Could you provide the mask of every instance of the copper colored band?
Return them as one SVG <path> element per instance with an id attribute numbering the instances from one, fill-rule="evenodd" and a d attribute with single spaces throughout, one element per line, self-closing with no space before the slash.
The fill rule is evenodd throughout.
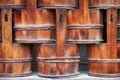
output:
<path id="1" fill-rule="evenodd" d="M 55 26 L 41 26 L 37 25 L 39 26 L 33 26 L 29 27 L 29 26 L 24 27 L 22 26 L 23 27 L 18 26 L 14 27 L 14 30 L 25 30 L 23 31 L 28 30 L 33 30 L 31 31 L 36 30 L 44 30 L 49 29 L 47 30 L 55 29 Z"/>
<path id="2" fill-rule="evenodd" d="M 74 76 L 74 77 L 79 75 L 81 73 L 77 72 L 75 73 L 70 74 L 58 75 L 47 75 L 39 73 L 38 72 L 38 76 L 42 77 L 51 78 L 55 78 L 66 77 L 70 77 Z"/>
<path id="3" fill-rule="evenodd" d="M 30 72 L 20 73 L 0 73 L 0 77 L 21 77 L 30 76 L 32 74 L 31 70 Z"/>
<path id="4" fill-rule="evenodd" d="M 28 62 L 32 61 L 32 58 L 21 58 L 19 59 L 0 59 L 0 64 L 1 62 L 8 63 L 17 63 Z"/>
<path id="5" fill-rule="evenodd" d="M 100 24 L 89 24 L 85 25 L 79 24 L 70 24 L 72 25 L 67 25 L 67 28 L 70 29 L 103 29 L 104 25 Z"/>
<path id="6" fill-rule="evenodd" d="M 98 39 L 100 40 L 67 40 L 68 43 L 72 43 L 81 44 L 97 44 L 103 41 L 103 39 Z"/>
<path id="7" fill-rule="evenodd" d="M 89 60 L 88 58 L 89 62 L 96 63 L 100 63 L 104 64 L 102 63 L 106 64 L 104 63 L 109 64 L 114 64 L 112 63 L 116 64 L 114 63 L 120 63 L 120 59 L 95 59 L 89 58 Z"/>
<path id="8" fill-rule="evenodd" d="M 20 43 L 53 43 L 57 41 L 53 39 L 49 40 L 41 40 L 37 39 L 39 40 L 33 39 L 15 39 L 15 42 Z"/>
<path id="9" fill-rule="evenodd" d="M 40 4 L 37 6 L 42 9 L 53 9 L 60 8 L 71 9 L 78 8 L 78 6 L 74 5 L 66 5 L 60 6 L 62 5 L 55 6 L 57 5 L 52 5 L 44 4 L 46 5 Z"/>
<path id="10" fill-rule="evenodd" d="M 11 4 L 9 5 L 0 5 L 0 8 L 9 8 L 18 9 L 22 9 L 26 8 L 26 7 L 25 3 L 24 5 L 20 4 L 22 5 L 17 5 Z"/>
<path id="11" fill-rule="evenodd" d="M 66 57 L 56 58 L 39 58 L 38 56 L 38 59 L 37 57 L 38 61 L 42 62 L 51 63 L 69 63 L 80 62 L 80 57 L 78 56 L 76 57 L 72 57 L 64 58 Z"/>
<path id="12" fill-rule="evenodd" d="M 104 74 L 106 73 L 95 73 L 89 72 L 90 77 L 91 76 L 100 77 L 120 77 L 120 73 L 108 74 L 110 73 L 106 74 L 108 73 Z"/>
<path id="13" fill-rule="evenodd" d="M 99 9 L 106 9 L 111 8 L 115 8 L 119 9 L 120 7 L 120 6 L 112 5 L 101 5 L 99 6 L 90 6 L 90 8 Z"/>

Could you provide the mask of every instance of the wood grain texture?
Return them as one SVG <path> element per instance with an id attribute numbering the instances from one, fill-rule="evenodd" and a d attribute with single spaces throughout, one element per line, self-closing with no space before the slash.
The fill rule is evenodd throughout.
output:
<path id="1" fill-rule="evenodd" d="M 41 10 L 37 9 L 37 0 L 29 0 L 27 3 L 27 8 L 22 10 L 15 10 L 14 13 L 14 34 L 15 38 L 14 40 L 19 43 L 45 43 L 54 42 L 55 40 L 55 33 L 56 35 L 55 28 L 55 10 L 47 10 L 45 9 Z"/>
<path id="2" fill-rule="evenodd" d="M 48 77 L 66 77 L 79 74 L 79 60 L 80 62 L 79 57 L 80 59 L 79 52 L 79 46 L 74 44 L 66 44 L 65 52 L 64 54 L 62 53 L 61 52 L 62 56 L 60 54 L 59 57 L 56 53 L 56 44 L 39 44 L 38 47 L 38 62 L 39 68 L 38 66 L 39 70 L 38 68 L 39 72 L 39 76 Z"/>
<path id="3" fill-rule="evenodd" d="M 120 1 L 118 0 L 89 0 L 90 6 L 91 8 L 95 8 L 104 9 L 115 7 L 116 8 L 120 8 L 119 5 L 120 7 Z"/>
<path id="4" fill-rule="evenodd" d="M 23 45 L 25 44 L 21 44 L 13 43 L 12 34 L 12 9 L 3 9 L 1 10 L 2 14 L 1 12 L 2 18 L 2 45 L 0 57 L 0 67 L 1 65 L 0 72 L 0 76 L 3 77 L 11 77 L 16 76 L 14 77 L 21 76 L 26 76 L 31 75 L 31 52 L 32 46 L 27 44 Z M 7 18 L 9 19 L 5 19 L 5 16 L 9 16 Z"/>
<path id="5" fill-rule="evenodd" d="M 39 7 L 50 8 L 62 7 L 67 8 L 74 8 L 78 7 L 78 0 L 38 0 L 38 5 Z"/>
<path id="6" fill-rule="evenodd" d="M 102 41 L 103 41 L 103 36 L 102 38 L 103 32 L 103 16 L 102 11 L 101 11 L 97 9 L 96 10 L 90 9 L 89 11 L 88 0 L 80 0 L 79 6 L 80 4 L 80 9 L 76 10 L 68 10 L 67 15 L 67 41 L 71 43 L 84 44 L 91 44 L 98 43 Z"/>
<path id="7" fill-rule="evenodd" d="M 21 8 L 25 8 L 26 6 L 27 0 L 1 0 L 0 3 L 0 8 L 17 8 L 15 9 Z"/>
<path id="8" fill-rule="evenodd" d="M 89 74 L 93 76 L 108 77 L 116 77 L 120 76 L 119 73 L 120 75 L 119 65 L 120 61 L 119 57 L 120 58 L 118 55 L 119 55 L 119 52 L 117 52 L 119 49 L 119 44 L 117 44 L 117 37 L 116 39 L 117 35 L 117 9 L 113 8 L 112 9 L 108 9 L 107 12 L 107 43 L 100 44 L 96 45 L 89 45 L 88 49 L 89 57 L 88 55 L 89 59 Z"/>

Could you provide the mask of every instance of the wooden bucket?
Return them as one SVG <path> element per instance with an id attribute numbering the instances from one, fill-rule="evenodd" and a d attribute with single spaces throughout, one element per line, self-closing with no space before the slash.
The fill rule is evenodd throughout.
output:
<path id="1" fill-rule="evenodd" d="M 0 3 L 0 8 L 25 8 L 26 6 L 26 4 L 27 0 L 1 0 Z"/>
<path id="2" fill-rule="evenodd" d="M 55 11 L 53 10 L 47 10 L 45 9 L 41 10 L 37 9 L 36 4 L 37 6 L 36 2 L 37 4 L 36 0 L 30 0 L 32 1 L 28 1 L 27 4 L 27 8 L 23 10 L 15 10 L 14 13 L 14 28 L 13 26 L 14 34 L 14 41 L 20 43 L 48 43 L 57 41 L 55 39 L 55 33 L 56 35 L 55 28 Z"/>
<path id="3" fill-rule="evenodd" d="M 79 52 L 79 46 L 72 44 L 68 44 L 66 45 L 66 49 L 65 54 L 63 53 L 61 53 L 61 56 L 58 56 L 56 53 L 56 45 L 54 44 L 41 44 L 39 45 L 38 46 L 38 73 L 39 71 L 38 75 L 44 77 L 56 78 L 57 77 L 67 77 L 74 76 L 79 74 L 79 64 L 80 60 L 78 59 L 80 59 Z"/>
<path id="4" fill-rule="evenodd" d="M 75 8 L 79 6 L 78 4 L 78 0 L 51 0 L 53 1 L 49 0 L 38 0 L 38 7 L 51 8 L 55 8 L 59 7 L 60 9 L 60 7 L 69 8 Z"/>
<path id="5" fill-rule="evenodd" d="M 80 13 L 80 11 L 78 12 L 68 11 L 68 23 L 67 30 L 68 28 L 67 35 L 67 41 L 71 43 L 79 43 L 86 44 L 90 43 L 88 44 L 97 43 L 101 43 L 99 42 L 103 41 L 103 36 L 102 38 L 103 32 L 103 26 L 104 28 L 103 24 L 103 20 L 102 11 L 98 10 L 92 10 L 91 8 L 90 13 L 88 13 L 90 16 L 90 22 L 87 22 L 85 23 L 83 20 L 83 14 L 82 10 Z M 87 21 L 87 18 L 85 18 L 86 20 Z"/>
<path id="6" fill-rule="evenodd" d="M 2 52 L 2 46 L 0 46 L 0 77 L 18 77 L 27 76 L 31 75 L 31 60 L 32 60 L 31 56 L 31 52 L 32 48 L 31 45 L 23 44 L 25 45 L 21 44 L 16 44 L 18 43 L 12 45 L 14 46 L 10 47 L 9 45 L 9 49 L 6 50 L 8 51 L 3 50 Z M 9 53 L 6 53 L 7 52 Z"/>
<path id="7" fill-rule="evenodd" d="M 120 8 L 120 1 L 118 0 L 88 0 L 90 1 L 89 4 L 90 2 L 90 7 L 93 8 L 95 8 L 104 9 L 113 7 Z"/>
<path id="8" fill-rule="evenodd" d="M 90 45 L 88 48 L 89 65 L 89 74 L 92 76 L 107 77 L 120 77 L 120 54 L 119 56 L 120 52 L 120 44 L 117 45 L 117 54 L 111 53 L 109 51 L 109 47 L 105 44 L 102 44 L 98 45 Z"/>

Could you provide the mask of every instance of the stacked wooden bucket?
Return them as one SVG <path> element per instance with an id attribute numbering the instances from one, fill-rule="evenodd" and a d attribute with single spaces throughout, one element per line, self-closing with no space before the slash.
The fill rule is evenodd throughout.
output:
<path id="1" fill-rule="evenodd" d="M 119 53 L 120 48 L 120 44 L 118 42 L 117 44 L 117 39 L 119 42 L 119 38 L 118 38 L 117 37 L 117 30 L 119 33 L 119 13 L 120 1 L 118 0 L 90 0 L 90 8 L 94 9 L 103 10 L 105 11 L 105 14 L 102 15 L 105 15 L 106 14 L 105 18 L 104 16 L 105 22 L 104 22 L 106 29 L 106 42 L 99 44 L 93 45 L 89 45 L 88 49 L 89 59 L 89 74 L 93 76 L 106 77 L 119 77 L 120 75 L 120 51 Z M 117 29 L 118 26 L 118 31 Z M 118 36 L 119 37 L 119 34 Z"/>
<path id="2" fill-rule="evenodd" d="M 79 75 L 80 52 L 79 51 L 81 44 L 88 44 L 89 64 L 89 74 L 95 76 L 120 76 L 119 73 L 120 72 L 119 67 L 120 60 L 119 59 L 119 50 L 120 46 L 117 42 L 117 14 L 118 13 L 116 8 L 119 8 L 119 2 L 114 1 L 114 6 L 112 2 L 112 6 L 108 4 L 108 6 L 103 6 L 105 2 L 102 3 L 103 0 L 9 0 L 2 0 L 0 3 L 0 25 L 1 23 L 0 30 L 0 39 L 1 43 L 0 48 L 0 76 L 27 76 L 31 74 L 31 62 L 32 58 L 31 54 L 34 54 L 32 50 L 32 44 L 37 43 L 37 50 L 38 54 L 37 58 L 38 64 L 38 75 L 44 77 L 66 77 Z M 118 29 L 119 27 L 119 16 L 118 18 Z M 109 0 L 112 1 L 114 0 Z"/>
<path id="3" fill-rule="evenodd" d="M 7 76 L 27 76 L 31 74 L 31 60 L 32 60 L 31 56 L 31 52 L 32 46 L 28 44 L 21 44 L 15 43 L 13 42 L 12 27 L 13 25 L 12 20 L 13 22 L 12 14 L 13 16 L 12 11 L 14 9 L 20 9 L 25 8 L 26 2 L 25 0 L 18 0 L 18 2 L 15 0 L 4 0 L 0 1 L 0 6 L 1 10 L 0 17 L 1 15 L 0 19 L 1 17 L 0 24 L 1 22 L 2 33 L 1 32 L 0 34 L 2 34 L 2 36 L 0 39 L 2 38 L 2 42 L 0 48 L 0 76 L 4 77 Z"/>

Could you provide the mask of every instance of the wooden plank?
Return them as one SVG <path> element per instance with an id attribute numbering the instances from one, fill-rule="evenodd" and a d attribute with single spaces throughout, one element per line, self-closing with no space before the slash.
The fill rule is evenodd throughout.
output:
<path id="1" fill-rule="evenodd" d="M 66 36 L 66 9 L 61 9 L 63 8 L 59 9 L 60 8 L 56 9 L 56 27 L 57 25 L 56 32 L 56 41 L 57 39 L 56 45 L 57 57 L 64 56 L 65 52 Z"/>
<path id="2" fill-rule="evenodd" d="M 66 9 L 61 8 L 57 8 L 59 9 L 56 9 L 56 28 L 57 26 L 56 31 L 56 57 L 64 57 L 65 53 L 66 46 L 65 48 L 66 44 L 65 46 L 66 42 Z M 65 73 L 65 65 L 61 64 L 63 63 L 58 63 L 57 66 L 58 66 L 58 70 L 57 74 L 61 75 Z"/>
<path id="3" fill-rule="evenodd" d="M 107 57 L 112 58 L 117 58 L 117 9 L 113 8 L 109 9 L 107 11 L 107 38 L 108 48 L 108 52 L 109 52 L 111 53 L 107 55 L 110 55 Z"/>
<path id="4" fill-rule="evenodd" d="M 12 10 L 10 9 L 4 9 L 0 10 L 2 11 L 2 42 L 3 52 L 5 56 L 3 57 L 8 58 L 12 57 L 12 53 L 11 55 L 12 51 Z"/>

